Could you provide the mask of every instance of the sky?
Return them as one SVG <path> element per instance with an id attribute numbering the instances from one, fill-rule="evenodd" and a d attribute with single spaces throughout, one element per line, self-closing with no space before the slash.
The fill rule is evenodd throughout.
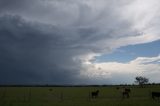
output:
<path id="1" fill-rule="evenodd" d="M 136 76 L 143 76 L 149 79 L 150 82 L 160 83 L 160 29 L 160 0 L 31 0 L 0 0 L 0 84 L 60 84 L 58 85 L 68 84 L 133 84 Z"/>

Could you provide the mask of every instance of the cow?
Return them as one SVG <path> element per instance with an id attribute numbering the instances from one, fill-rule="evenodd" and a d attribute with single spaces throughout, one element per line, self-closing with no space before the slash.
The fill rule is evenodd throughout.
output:
<path id="1" fill-rule="evenodd" d="M 128 88 L 123 89 L 127 92 L 131 93 L 131 89 L 129 88 Z"/>
<path id="2" fill-rule="evenodd" d="M 159 98 L 160 96 L 160 92 L 151 92 L 152 96 L 152 99 Z"/>
<path id="3" fill-rule="evenodd" d="M 123 98 L 127 97 L 128 99 L 130 97 L 129 94 L 130 93 L 125 91 L 123 92 L 122 93 Z"/>
<path id="4" fill-rule="evenodd" d="M 91 92 L 92 99 L 93 98 L 97 98 L 99 94 L 99 90 L 98 90 Z"/>
<path id="5" fill-rule="evenodd" d="M 131 92 L 130 88 L 124 88 L 122 92 L 122 97 L 125 98 L 125 97 L 128 98 L 130 97 L 129 93 Z"/>

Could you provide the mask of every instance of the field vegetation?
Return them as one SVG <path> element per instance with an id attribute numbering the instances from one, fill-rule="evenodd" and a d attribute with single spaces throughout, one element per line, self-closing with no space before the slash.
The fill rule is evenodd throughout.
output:
<path id="1" fill-rule="evenodd" d="M 130 88 L 131 90 L 130 97 L 128 98 L 122 98 L 122 90 L 124 86 L 113 86 L 89 87 L 0 87 L 0 106 L 160 106 L 160 98 L 151 99 L 151 92 L 154 91 L 159 92 L 160 90 L 160 85 L 147 85 L 142 88 L 138 86 L 125 86 L 126 88 Z M 97 90 L 99 90 L 99 94 L 97 98 L 92 98 L 91 96 L 91 92 Z"/>

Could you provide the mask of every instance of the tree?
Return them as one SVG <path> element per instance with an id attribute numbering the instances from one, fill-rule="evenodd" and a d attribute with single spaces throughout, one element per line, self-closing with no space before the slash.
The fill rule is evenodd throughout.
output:
<path id="1" fill-rule="evenodd" d="M 143 85 L 148 83 L 149 81 L 149 79 L 145 77 L 140 76 L 138 76 L 136 77 L 135 78 L 136 81 L 134 82 L 138 83 L 142 88 L 143 86 Z"/>

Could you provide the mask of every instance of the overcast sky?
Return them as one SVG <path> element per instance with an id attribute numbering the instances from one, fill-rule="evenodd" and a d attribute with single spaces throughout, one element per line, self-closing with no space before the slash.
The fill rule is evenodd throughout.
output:
<path id="1" fill-rule="evenodd" d="M 149 78 L 150 82 L 160 82 L 160 29 L 160 0 L 31 0 L 0 0 L 0 84 L 126 84 L 126 83 L 130 84 L 134 83 L 134 78 L 141 75 Z"/>

